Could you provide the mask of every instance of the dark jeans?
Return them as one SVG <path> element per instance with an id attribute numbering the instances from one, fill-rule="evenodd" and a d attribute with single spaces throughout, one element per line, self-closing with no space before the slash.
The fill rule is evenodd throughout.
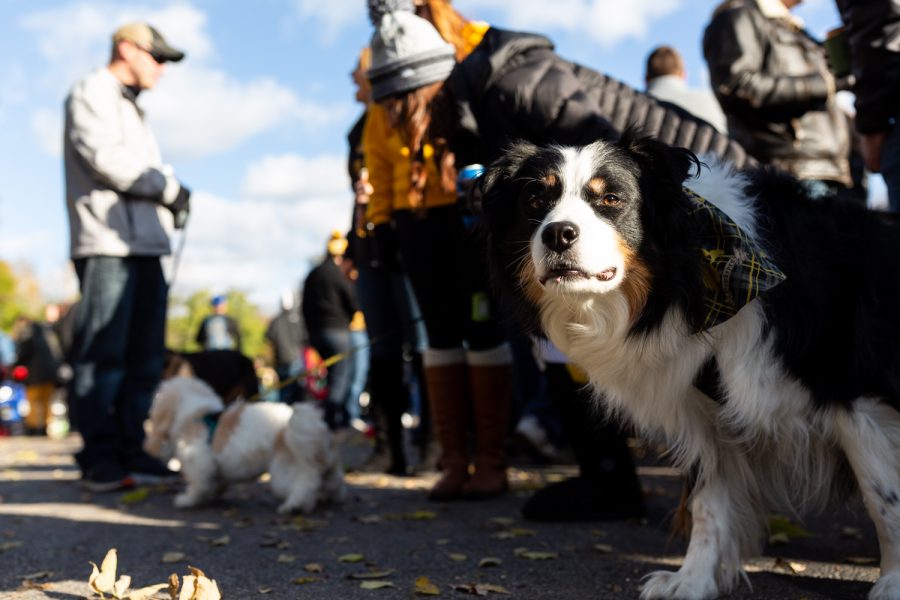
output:
<path id="1" fill-rule="evenodd" d="M 345 402 L 349 391 L 351 372 L 351 362 L 345 358 L 328 367 L 327 374 L 328 395 L 325 401 L 325 418 L 330 428 L 334 429 L 349 426 Z M 322 329 L 310 331 L 310 342 L 324 361 L 337 354 L 346 353 L 350 347 L 350 334 L 349 329 Z"/>
<path id="2" fill-rule="evenodd" d="M 408 275 L 424 318 L 430 348 L 451 349 L 463 347 L 464 343 L 469 350 L 483 350 L 495 347 L 505 342 L 505 336 L 498 319 L 497 306 L 489 289 L 485 242 L 464 229 L 462 216 L 457 205 L 430 208 L 422 218 L 405 209 L 393 212 L 397 244 L 400 252 L 402 265 Z"/>
<path id="3" fill-rule="evenodd" d="M 76 457 L 84 471 L 101 460 L 115 460 L 126 463 L 140 451 L 144 436 L 143 425 L 162 372 L 167 299 L 167 286 L 158 257 L 100 257 L 79 258 L 74 262 L 80 285 L 82 299 L 75 316 L 72 353 L 74 373 L 70 403 L 73 422 L 83 438 L 84 448 Z"/>
<path id="4" fill-rule="evenodd" d="M 884 143 L 881 159 L 881 173 L 887 187 L 889 211 L 896 213 L 900 213 L 900 127 L 895 122 Z"/>

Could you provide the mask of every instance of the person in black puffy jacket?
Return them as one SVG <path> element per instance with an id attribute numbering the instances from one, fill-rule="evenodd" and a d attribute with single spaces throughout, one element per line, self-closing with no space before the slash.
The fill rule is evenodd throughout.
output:
<path id="1" fill-rule="evenodd" d="M 410 188 L 427 189 L 428 161 L 433 160 L 440 182 L 455 180 L 455 168 L 475 163 L 488 164 L 500 155 L 509 143 L 520 138 L 539 144 L 583 145 L 599 139 L 616 139 L 626 127 L 640 125 L 646 133 L 672 145 L 686 147 L 700 155 L 712 155 L 742 168 L 753 161 L 741 146 L 706 123 L 677 106 L 654 99 L 614 79 L 560 57 L 547 37 L 486 27 L 472 51 L 450 69 L 446 68 L 444 49 L 426 42 L 425 27 L 412 17 L 387 11 L 372 20 L 377 26 L 372 40 L 373 62 L 369 75 L 374 100 L 383 106 L 393 128 L 401 132 L 408 149 Z M 506 427 L 495 427 L 491 435 L 478 435 L 479 412 L 498 411 L 499 400 L 480 403 L 473 397 L 476 414 L 476 437 L 475 476 L 464 485 L 465 472 L 454 474 L 452 466 L 466 462 L 449 460 L 446 446 L 441 460 L 445 475 L 430 493 L 433 498 L 455 497 L 463 484 L 462 495 L 487 497 L 505 489 L 502 448 Z M 641 504 L 640 489 L 629 457 L 618 473 L 606 479 L 590 497 L 600 502 L 617 494 Z M 451 397 L 429 384 L 435 421 L 442 447 L 452 440 L 441 434 L 441 407 L 434 401 L 437 392 Z M 439 265 L 431 264 L 430 272 L 446 273 Z M 458 378 L 441 380 L 449 390 Z M 615 436 L 627 456 L 624 436 Z M 447 370 L 447 363 L 426 372 L 426 378 L 439 368 Z M 621 507 L 610 507 L 609 516 L 619 513 Z M 501 420 L 498 415 L 490 415 L 492 423 Z M 486 440 L 487 451 L 478 448 Z M 423 307 L 428 325 L 428 306 Z M 469 275 L 477 269 L 470 264 Z M 456 213 L 446 212 L 447 220 Z M 461 441 L 452 447 L 465 447 Z M 623 493 L 624 486 L 634 493 Z"/>
<path id="2" fill-rule="evenodd" d="M 900 130 L 897 126 L 897 118 L 900 113 L 900 0 L 837 0 L 850 48 L 852 67 L 856 82 L 853 89 L 856 96 L 856 109 L 855 126 L 861 137 L 861 149 L 867 168 L 873 172 L 881 172 L 887 185 L 890 211 L 900 212 Z"/>

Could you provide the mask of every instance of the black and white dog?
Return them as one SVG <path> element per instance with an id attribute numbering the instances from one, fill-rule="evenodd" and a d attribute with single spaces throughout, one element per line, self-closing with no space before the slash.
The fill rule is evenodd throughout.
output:
<path id="1" fill-rule="evenodd" d="M 520 304 L 522 315 L 589 374 L 591 385 L 611 413 L 630 420 L 644 433 L 664 436 L 677 465 L 693 484 L 687 505 L 692 519 L 691 539 L 682 567 L 676 572 L 654 572 L 646 577 L 641 597 L 706 599 L 730 592 L 744 575 L 742 562 L 760 551 L 768 509 L 820 509 L 859 490 L 877 527 L 882 554 L 881 575 L 869 599 L 900 599 L 900 266 L 900 224 L 891 216 L 836 202 L 809 200 L 797 180 L 765 170 L 741 176 L 720 165 L 705 166 L 692 154 L 628 132 L 618 144 L 599 142 L 581 148 L 514 146 L 489 169 L 482 184 L 484 213 L 495 280 Z"/>

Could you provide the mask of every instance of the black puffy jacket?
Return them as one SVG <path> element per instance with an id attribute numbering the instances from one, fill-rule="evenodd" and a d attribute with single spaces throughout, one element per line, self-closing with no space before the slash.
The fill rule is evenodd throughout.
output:
<path id="1" fill-rule="evenodd" d="M 644 132 L 670 144 L 687 148 L 700 155 L 713 154 L 732 162 L 740 169 L 751 160 L 741 146 L 703 120 L 672 104 L 660 101 L 600 73 L 563 59 L 556 54 L 552 42 L 542 36 L 491 28 L 470 55 L 455 67 L 447 82 L 456 111 L 456 129 L 451 143 L 459 165 L 477 162 L 487 164 L 499 155 L 510 142 L 521 138 L 537 144 L 583 145 L 599 139 L 616 139 L 627 126 L 640 125 Z"/>
<path id="2" fill-rule="evenodd" d="M 856 80 L 854 91 L 856 95 L 856 127 L 862 133 L 871 133 L 889 130 L 893 121 L 900 113 L 900 0 L 837 0 L 842 19 L 846 26 Z"/>
<path id="3" fill-rule="evenodd" d="M 775 165 L 801 178 L 833 180 L 850 186 L 849 155 L 850 143 L 847 119 L 835 103 L 824 51 L 821 45 L 786 19 L 765 17 L 756 0 L 726 0 L 716 10 L 704 34 L 703 47 L 713 89 L 728 119 L 729 133 L 746 148 L 749 153 L 761 162 Z"/>

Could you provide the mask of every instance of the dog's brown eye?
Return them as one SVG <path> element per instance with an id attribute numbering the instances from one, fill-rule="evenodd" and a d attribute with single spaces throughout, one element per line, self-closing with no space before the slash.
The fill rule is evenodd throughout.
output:
<path id="1" fill-rule="evenodd" d="M 617 195 L 613 194 L 606 194 L 601 198 L 601 203 L 606 206 L 615 206 L 621 203 L 620 199 Z"/>
<path id="2" fill-rule="evenodd" d="M 528 200 L 528 204 L 531 209 L 536 210 L 541 210 L 544 206 L 544 201 L 542 197 L 538 196 L 531 196 Z"/>

